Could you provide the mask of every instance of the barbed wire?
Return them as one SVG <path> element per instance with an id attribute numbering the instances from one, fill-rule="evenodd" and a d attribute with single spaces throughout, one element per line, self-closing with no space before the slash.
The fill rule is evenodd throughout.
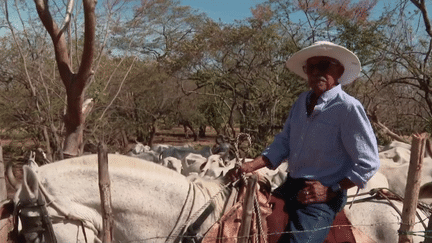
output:
<path id="1" fill-rule="evenodd" d="M 353 228 L 360 227 L 372 227 L 390 225 L 396 224 L 401 225 L 401 222 L 384 222 L 386 223 L 367 224 L 363 224 L 349 225 L 351 224 L 343 225 L 336 225 L 321 227 L 312 230 L 294 231 L 290 231 L 276 232 L 264 234 L 252 234 L 248 236 L 218 237 L 206 237 L 206 239 L 213 240 L 211 239 L 218 240 L 225 240 L 234 239 L 249 238 L 256 235 L 259 237 L 262 236 L 280 235 L 285 234 L 291 234 L 308 233 L 335 228 L 349 227 Z M 406 235 L 420 236 L 426 238 L 432 238 L 432 236 L 426 236 L 427 233 L 432 233 L 432 230 L 416 231 L 406 231 L 402 232 L 398 230 L 394 232 L 399 235 L 403 234 Z M 125 241 L 119 241 L 119 243 L 145 242 L 152 240 L 166 239 L 167 237 L 160 236 L 158 237 L 152 237 L 144 239 Z M 182 236 L 183 239 L 190 238 L 195 238 L 192 236 Z M 418 224 L 418 222 L 414 224 Z"/>

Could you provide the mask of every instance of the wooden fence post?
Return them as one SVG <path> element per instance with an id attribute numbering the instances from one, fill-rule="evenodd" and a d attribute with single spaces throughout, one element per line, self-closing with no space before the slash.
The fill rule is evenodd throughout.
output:
<path id="1" fill-rule="evenodd" d="M 243 205 L 243 212 L 241 224 L 239 231 L 238 237 L 238 242 L 240 243 L 244 243 L 248 242 L 251 226 L 251 222 L 253 214 L 254 198 L 254 196 L 258 179 L 256 175 L 251 175 L 247 180 L 246 192 L 245 195 Z"/>
<path id="2" fill-rule="evenodd" d="M 432 214 L 429 218 L 428 226 L 427 226 L 425 235 L 425 239 L 424 243 L 432 243 Z"/>
<path id="3" fill-rule="evenodd" d="M 110 182 L 108 168 L 108 158 L 106 146 L 102 143 L 99 143 L 98 148 L 98 163 L 99 185 L 100 195 L 102 206 L 103 228 L 103 232 L 102 243 L 111 243 L 113 239 L 113 216 L 111 203 Z"/>
<path id="4" fill-rule="evenodd" d="M 423 160 L 425 152 L 425 147 L 427 136 L 426 132 L 422 134 L 414 134 L 413 136 L 411 148 L 410 163 L 408 171 L 407 183 L 405 191 L 402 214 L 402 221 L 401 225 L 399 229 L 399 243 L 413 243 L 413 236 L 407 232 L 412 232 L 415 221 L 415 216 L 418 203 L 419 192 L 421 180 L 421 172 Z"/>
<path id="5" fill-rule="evenodd" d="M 7 199 L 7 192 L 5 176 L 5 168 L 3 156 L 2 151 L 2 147 L 0 144 L 0 202 L 1 202 Z"/>
<path id="6" fill-rule="evenodd" d="M 428 226 L 427 226 L 425 235 L 425 239 L 424 243 L 432 243 L 432 215 L 430 215 L 429 218 Z M 429 156 L 432 156 L 432 147 L 429 139 L 426 139 L 426 151 L 428 152 Z"/>

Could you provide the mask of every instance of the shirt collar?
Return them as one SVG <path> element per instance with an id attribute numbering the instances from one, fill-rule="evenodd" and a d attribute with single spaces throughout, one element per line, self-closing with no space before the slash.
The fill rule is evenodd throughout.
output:
<path id="1" fill-rule="evenodd" d="M 342 90 L 342 85 L 339 84 L 332 88 L 333 89 L 328 90 L 322 94 L 320 98 L 325 102 L 329 101 L 335 98 Z"/>
<path id="2" fill-rule="evenodd" d="M 319 99 L 326 103 L 327 102 L 333 99 L 342 91 L 341 86 L 339 83 L 338 85 L 327 91 L 322 94 Z M 312 94 L 312 90 L 311 93 L 309 94 Z"/>

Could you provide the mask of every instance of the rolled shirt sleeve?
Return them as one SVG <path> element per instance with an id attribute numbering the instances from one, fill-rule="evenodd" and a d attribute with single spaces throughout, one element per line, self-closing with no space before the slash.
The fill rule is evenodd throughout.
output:
<path id="1" fill-rule="evenodd" d="M 351 169 L 347 173 L 347 178 L 354 182 L 358 187 L 363 188 L 367 182 L 377 171 L 380 165 L 376 138 L 367 116 L 363 108 L 360 103 L 355 102 L 353 105 L 349 106 L 345 119 L 341 127 L 341 136 L 346 152 L 348 153 L 352 163 Z"/>

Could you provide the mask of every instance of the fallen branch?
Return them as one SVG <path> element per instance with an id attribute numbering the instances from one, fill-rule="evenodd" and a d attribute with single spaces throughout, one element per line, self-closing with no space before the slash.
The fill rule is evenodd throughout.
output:
<path id="1" fill-rule="evenodd" d="M 393 132 L 383 124 L 381 122 L 377 121 L 373 121 L 373 125 L 374 124 L 380 129 L 387 135 L 393 139 L 400 142 L 406 143 L 410 143 L 409 141 L 405 139 L 401 136 Z"/>

